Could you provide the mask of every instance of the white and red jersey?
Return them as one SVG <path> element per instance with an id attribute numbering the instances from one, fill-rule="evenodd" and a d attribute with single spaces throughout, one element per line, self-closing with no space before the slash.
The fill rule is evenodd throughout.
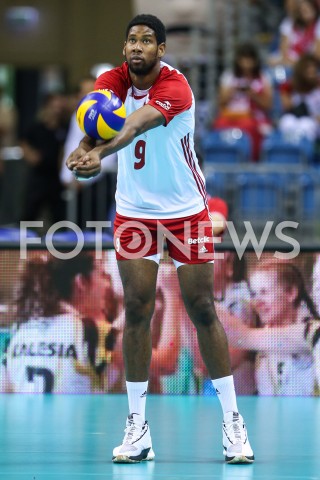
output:
<path id="1" fill-rule="evenodd" d="M 206 205 L 205 181 L 195 154 L 193 137 L 195 120 L 194 111 L 195 107 L 193 93 L 185 77 L 177 70 L 162 61 L 160 73 L 155 83 L 148 90 L 142 91 L 134 87 L 130 78 L 128 65 L 126 62 L 121 66 L 104 73 L 96 80 L 95 89 L 110 89 L 125 103 L 127 116 L 147 104 L 159 110 L 165 118 L 165 125 L 150 130 L 135 138 L 132 143 L 118 152 L 118 176 L 116 197 L 117 211 L 121 216 L 151 219 L 177 218 L 195 214 L 203 210 Z"/>

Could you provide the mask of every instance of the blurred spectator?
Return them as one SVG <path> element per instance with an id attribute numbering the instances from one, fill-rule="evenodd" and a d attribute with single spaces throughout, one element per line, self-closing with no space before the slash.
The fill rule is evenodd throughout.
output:
<path id="1" fill-rule="evenodd" d="M 313 395 L 315 385 L 315 371 L 312 353 L 312 340 L 310 336 L 319 329 L 319 315 L 306 289 L 305 283 L 300 271 L 296 266 L 289 262 L 273 259 L 259 263 L 250 274 L 249 282 L 253 299 L 252 303 L 257 313 L 261 328 L 250 328 L 240 323 L 236 317 L 231 318 L 223 311 L 218 312 L 226 329 L 230 344 L 257 351 L 255 376 L 259 395 Z M 308 316 L 304 316 L 306 306 L 308 310 Z"/>
<path id="2" fill-rule="evenodd" d="M 253 149 L 253 159 L 257 161 L 259 159 L 261 142 L 264 135 L 270 132 L 271 126 L 270 110 L 272 106 L 272 86 L 267 76 L 263 74 L 259 54 L 255 46 L 249 42 L 238 46 L 235 53 L 234 65 L 232 71 L 225 71 L 221 77 L 218 100 L 219 104 L 219 110 L 217 118 L 213 121 L 213 128 L 218 129 L 222 129 L 236 127 L 248 133 L 252 139 Z"/>
<path id="3" fill-rule="evenodd" d="M 66 166 L 66 161 L 71 152 L 76 149 L 84 135 L 77 123 L 76 116 L 76 108 L 81 99 L 90 92 L 94 90 L 95 77 L 91 76 L 85 76 L 80 80 L 76 94 L 69 104 L 69 108 L 72 113 L 66 139 L 64 145 L 63 152 L 63 156 L 60 173 L 60 179 L 62 183 L 71 193 L 71 198 L 76 195 L 76 205 L 77 215 L 76 222 L 82 228 L 86 228 L 86 220 L 97 220 L 104 221 L 108 218 L 97 218 L 97 182 L 106 182 L 107 186 L 107 200 L 106 211 L 109 211 L 114 201 L 115 185 L 112 189 L 110 184 L 115 183 L 115 177 L 107 178 L 103 174 L 111 170 L 114 170 L 116 166 L 117 155 L 113 154 L 105 158 L 102 164 L 102 174 L 85 182 L 81 182 L 77 181 L 72 173 Z M 91 208 L 87 219 L 84 211 L 84 202 L 90 197 Z M 83 190 L 86 190 L 86 198 L 83 194 Z M 87 213 L 87 206 L 85 211 Z"/>
<path id="4" fill-rule="evenodd" d="M 282 59 L 281 44 L 283 41 L 283 36 L 285 36 L 288 29 L 293 21 L 294 21 L 298 2 L 298 0 L 285 0 L 284 5 L 285 15 L 280 24 L 278 30 L 275 35 L 272 41 L 270 48 L 271 53 L 268 59 L 268 64 L 271 66 L 275 66 L 283 63 Z"/>
<path id="5" fill-rule="evenodd" d="M 319 66 L 319 62 L 315 56 L 311 54 L 304 54 L 297 62 L 294 67 L 292 80 L 285 83 L 280 87 L 282 106 L 286 113 L 279 119 L 279 129 L 286 135 L 293 138 L 298 138 L 304 136 L 313 141 L 319 136 L 320 130 L 320 79 L 318 70 Z"/>
<path id="6" fill-rule="evenodd" d="M 48 211 L 50 221 L 54 223 L 64 219 L 64 208 L 63 201 L 61 196 L 62 188 L 59 177 L 59 172 L 61 161 L 62 148 L 66 133 L 66 126 L 64 121 L 65 105 L 63 96 L 60 94 L 48 94 L 44 99 L 42 106 L 39 112 L 37 120 L 31 125 L 23 137 L 21 145 L 23 149 L 24 158 L 28 165 L 29 170 L 27 176 L 24 209 L 22 220 L 30 221 L 38 219 L 43 212 L 43 208 L 46 207 Z"/>
<path id="7" fill-rule="evenodd" d="M 1 187 L 2 176 L 4 169 L 4 167 L 1 148 L 6 147 L 13 146 L 16 144 L 17 136 L 17 112 L 15 107 L 11 99 L 5 95 L 5 91 L 3 85 L 0 84 L 0 189 Z"/>
<path id="8" fill-rule="evenodd" d="M 320 395 L 320 321 L 319 326 L 312 332 L 310 332 L 310 339 L 312 343 L 313 353 L 315 365 L 317 384 L 317 394 Z M 320 256 L 318 253 L 315 258 L 314 266 L 313 271 L 312 293 L 312 297 L 318 311 L 320 311 Z"/>
<path id="9" fill-rule="evenodd" d="M 320 311 L 320 255 L 318 254 L 315 259 L 313 271 L 313 281 L 312 283 L 313 287 L 312 292 L 313 300 L 315 303 L 318 311 Z"/>
<path id="10" fill-rule="evenodd" d="M 257 267 L 250 275 L 250 285 L 256 310 L 263 328 L 278 327 L 294 324 L 299 321 L 299 311 L 302 301 L 306 301 L 308 295 L 306 291 L 303 278 L 299 270 L 291 264 L 274 261 Z M 313 363 L 311 354 L 305 351 L 298 351 L 290 354 L 281 349 L 268 352 L 260 352 L 257 357 L 256 364 L 256 378 L 259 395 L 275 395 L 279 394 L 294 395 L 312 395 L 314 391 L 314 374 Z M 315 315 L 313 310 L 308 314 Z"/>
<path id="11" fill-rule="evenodd" d="M 15 107 L 12 101 L 5 93 L 4 87 L 0 83 L 0 148 L 15 145 L 17 138 L 17 133 L 16 129 L 17 125 L 17 112 Z"/>
<path id="12" fill-rule="evenodd" d="M 110 324 L 105 321 L 104 313 L 106 289 L 109 287 L 102 262 L 97 261 L 92 254 L 82 253 L 70 260 L 58 260 L 39 252 L 28 260 L 22 273 L 16 303 L 16 320 L 18 324 L 17 332 L 11 338 L 2 366 L 0 383 L 1 391 L 12 392 L 55 393 L 81 393 L 100 392 L 105 389 L 101 375 L 108 361 L 108 353 L 106 349 L 106 338 L 111 328 Z"/>
<path id="13" fill-rule="evenodd" d="M 289 2 L 288 15 L 286 19 L 281 23 L 280 28 L 281 39 L 280 42 L 280 55 L 270 58 L 270 64 L 274 66 L 280 64 L 288 66 L 294 65 L 301 55 L 305 53 L 313 53 L 320 61 L 320 16 L 319 18 L 320 8 L 317 0 L 297 0 L 295 3 Z"/>

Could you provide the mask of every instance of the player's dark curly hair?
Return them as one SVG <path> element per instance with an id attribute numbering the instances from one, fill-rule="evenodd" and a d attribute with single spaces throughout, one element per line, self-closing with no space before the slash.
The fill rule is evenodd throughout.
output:
<path id="1" fill-rule="evenodd" d="M 26 263 L 24 271 L 22 273 L 16 301 L 17 309 L 17 316 L 20 321 L 25 321 L 32 317 L 46 317 L 56 315 L 60 313 L 60 301 L 70 301 L 73 292 L 74 280 L 77 275 L 81 275 L 88 278 L 94 269 L 94 259 L 92 255 L 83 252 L 73 258 L 66 260 L 43 256 L 36 257 L 31 259 Z"/>
<path id="2" fill-rule="evenodd" d="M 126 39 L 130 30 L 134 26 L 139 25 L 143 25 L 147 26 L 152 29 L 155 33 L 158 45 L 166 42 L 166 32 L 165 27 L 161 20 L 155 16 L 150 14 L 139 14 L 132 19 L 129 23 L 126 30 Z"/>

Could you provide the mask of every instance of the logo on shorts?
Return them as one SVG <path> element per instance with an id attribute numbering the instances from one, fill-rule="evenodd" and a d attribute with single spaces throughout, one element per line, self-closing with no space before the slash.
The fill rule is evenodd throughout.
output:
<path id="1" fill-rule="evenodd" d="M 199 250 L 199 253 L 204 253 L 208 252 L 207 248 L 203 245 Z"/>
<path id="2" fill-rule="evenodd" d="M 156 102 L 154 102 L 166 110 L 169 110 L 171 107 L 171 103 L 168 101 L 160 102 L 162 101 L 156 100 Z"/>
<path id="3" fill-rule="evenodd" d="M 188 238 L 188 240 L 187 242 L 189 245 L 194 244 L 200 244 L 209 242 L 210 240 L 208 236 L 203 236 L 205 237 L 192 238 Z"/>

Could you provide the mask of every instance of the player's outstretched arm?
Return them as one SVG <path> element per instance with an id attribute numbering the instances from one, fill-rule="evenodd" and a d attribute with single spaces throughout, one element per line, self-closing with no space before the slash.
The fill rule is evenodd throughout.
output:
<path id="1" fill-rule="evenodd" d="M 128 116 L 122 129 L 114 138 L 98 146 L 87 152 L 80 158 L 77 151 L 69 163 L 68 167 L 82 177 L 89 177 L 97 175 L 101 169 L 101 159 L 120 150 L 128 145 L 138 136 L 147 131 L 165 124 L 165 119 L 161 112 L 149 105 L 145 105 Z"/>

